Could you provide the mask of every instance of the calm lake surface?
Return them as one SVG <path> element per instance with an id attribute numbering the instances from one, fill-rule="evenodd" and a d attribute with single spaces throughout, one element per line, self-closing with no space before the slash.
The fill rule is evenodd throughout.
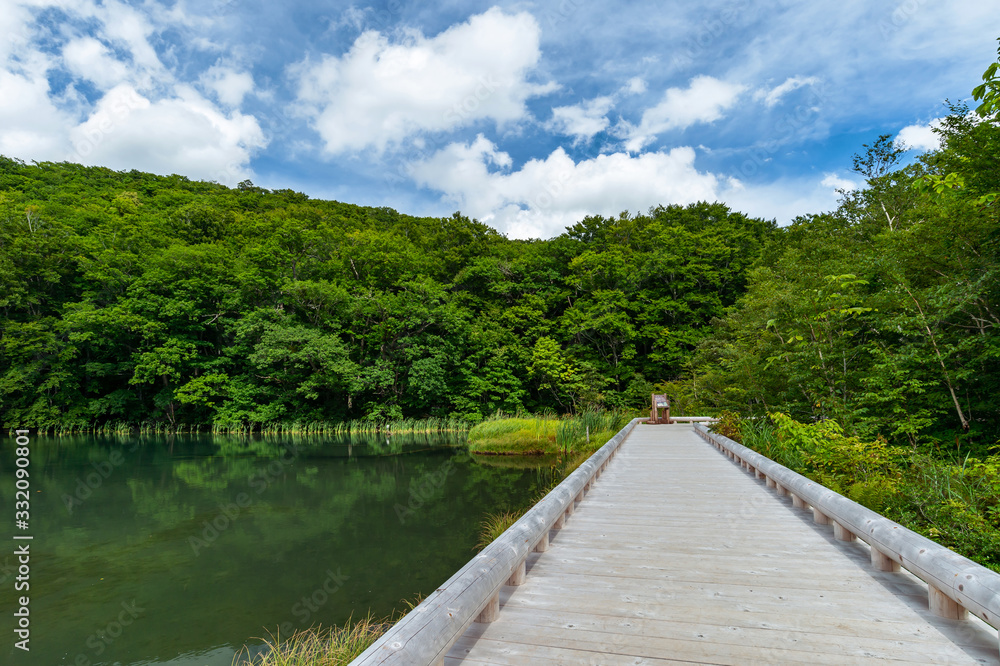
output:
<path id="1" fill-rule="evenodd" d="M 14 578 L 17 566 L 11 534 L 14 507 L 13 438 L 5 438 L 0 457 L 0 495 L 8 545 L 0 551 L 1 663 L 47 666 L 70 664 L 229 666 L 240 647 L 279 629 L 282 635 L 317 624 L 334 625 L 369 612 L 382 617 L 402 607 L 401 600 L 431 592 L 473 556 L 479 523 L 488 512 L 519 505 L 536 492 L 544 475 L 536 470 L 499 467 L 477 462 L 456 439 L 395 435 L 390 439 L 351 440 L 326 437 L 236 437 L 204 436 L 31 438 L 31 573 L 29 594 L 31 621 L 30 654 L 13 648 Z"/>

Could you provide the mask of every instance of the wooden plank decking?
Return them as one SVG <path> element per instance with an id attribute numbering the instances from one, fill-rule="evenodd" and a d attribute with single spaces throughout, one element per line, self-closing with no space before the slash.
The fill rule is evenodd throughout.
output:
<path id="1" fill-rule="evenodd" d="M 830 526 L 814 526 L 810 512 L 792 508 L 788 497 L 780 497 L 697 436 L 690 425 L 638 426 L 561 530 L 552 530 L 549 550 L 528 556 L 526 581 L 519 587 L 502 587 L 500 616 L 490 624 L 473 624 L 448 652 L 445 664 L 779 664 L 786 663 L 841 664 L 896 662 L 962 664 L 998 664 L 997 633 L 976 618 L 966 621 L 944 620 L 928 611 L 926 585 L 906 572 L 878 572 L 870 566 L 867 545 L 835 541 Z"/>

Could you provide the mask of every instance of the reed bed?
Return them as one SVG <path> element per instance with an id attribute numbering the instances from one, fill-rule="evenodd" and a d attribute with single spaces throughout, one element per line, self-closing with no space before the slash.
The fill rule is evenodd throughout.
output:
<path id="1" fill-rule="evenodd" d="M 483 454 L 520 454 L 566 453 L 596 450 L 634 417 L 633 413 L 616 410 L 587 410 L 579 413 L 558 418 L 554 416 L 518 416 L 510 417 L 499 415 L 475 426 L 469 432 L 469 443 L 471 452 Z"/>
<path id="2" fill-rule="evenodd" d="M 343 421 L 308 421 L 274 422 L 259 424 L 212 424 L 210 432 L 217 434 L 315 434 L 319 435 L 386 434 L 401 433 L 432 434 L 446 432 L 464 432 L 469 430 L 470 424 L 463 420 L 455 418 L 441 418 L 432 417 L 423 419 L 371 420 L 367 419 Z"/>
<path id="3" fill-rule="evenodd" d="M 69 436 L 73 435 L 194 434 L 202 433 L 236 435 L 264 434 L 297 435 L 361 435 L 406 433 L 413 434 L 466 433 L 472 425 L 466 421 L 455 418 L 431 418 L 418 419 L 401 419 L 389 421 L 370 420 L 330 421 L 296 421 L 286 422 L 190 424 L 186 423 L 109 421 L 102 423 L 72 423 L 44 424 L 32 427 L 38 435 L 51 436 Z"/>
<path id="4" fill-rule="evenodd" d="M 469 431 L 470 450 L 477 453 L 526 454 L 555 453 L 558 423 L 558 419 L 550 416 L 527 417 L 521 416 L 514 417 L 498 416 L 482 422 Z"/>
<path id="5" fill-rule="evenodd" d="M 102 423 L 68 423 L 46 424 L 35 426 L 29 426 L 36 434 L 46 436 L 106 435 L 161 434 L 196 434 L 202 432 L 208 432 L 210 427 L 203 424 L 196 424 L 156 422 L 145 422 L 137 423 L 122 421 L 110 421 Z"/>

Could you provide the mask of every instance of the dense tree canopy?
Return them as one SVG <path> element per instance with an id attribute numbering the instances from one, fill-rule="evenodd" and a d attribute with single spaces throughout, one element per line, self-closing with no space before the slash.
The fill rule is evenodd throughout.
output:
<path id="1" fill-rule="evenodd" d="M 386 209 L 315 200 L 291 190 L 266 191 L 246 181 L 233 190 L 217 184 L 61 163 L 28 164 L 0 157 L 0 411 L 4 425 L 88 426 L 122 422 L 256 427 L 264 423 L 435 416 L 475 420 L 498 411 L 568 412 L 594 406 L 642 408 L 655 386 L 697 410 L 784 411 L 803 421 L 836 419 L 852 434 L 883 437 L 913 446 L 984 450 L 1000 441 L 1000 269 L 1000 127 L 993 92 L 997 69 L 990 66 L 977 114 L 956 103 L 937 129 L 942 145 L 900 168 L 904 152 L 887 134 L 862 147 L 852 167 L 867 180 L 863 188 L 844 192 L 835 212 L 799 217 L 787 228 L 740 214 L 719 203 L 656 207 L 643 215 L 589 216 L 551 240 L 515 241 L 457 213 L 447 218 L 417 218 Z"/>
<path id="2" fill-rule="evenodd" d="M 913 165 L 894 170 L 899 150 L 881 138 L 855 159 L 855 167 L 868 178 L 865 188 L 843 193 L 839 209 L 829 214 L 801 217 L 772 236 L 758 264 L 751 269 L 747 293 L 717 322 L 717 334 L 702 340 L 695 366 L 699 381 L 694 383 L 704 403 L 742 411 L 783 410 L 805 421 L 834 418 L 859 434 L 880 434 L 914 446 L 944 446 L 960 452 L 971 446 L 983 451 L 1000 439 L 1000 311 L 1000 225 L 997 200 L 989 195 L 1000 191 L 1000 125 L 995 115 L 977 116 L 962 105 L 954 105 L 938 131 L 942 148 L 920 156 Z"/>
<path id="3" fill-rule="evenodd" d="M 60 163 L 27 164 L 0 157 L 0 411 L 5 426 L 52 424 L 86 426 L 108 422 L 249 425 L 271 422 L 453 415 L 473 420 L 496 411 L 572 411 L 587 406 L 644 406 L 651 384 L 678 377 L 688 356 L 709 332 L 711 323 L 744 292 L 751 267 L 776 228 L 772 223 L 746 217 L 718 204 L 660 207 L 640 216 L 589 217 L 549 241 L 513 241 L 458 213 L 449 218 L 416 218 L 385 209 L 314 200 L 289 190 L 267 191 L 244 181 L 235 190 L 211 183 Z"/>

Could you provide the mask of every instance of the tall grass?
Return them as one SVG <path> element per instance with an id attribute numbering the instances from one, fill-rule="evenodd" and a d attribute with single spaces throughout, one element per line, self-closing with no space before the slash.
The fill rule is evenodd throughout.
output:
<path id="1" fill-rule="evenodd" d="M 466 432 L 471 425 L 463 420 L 451 417 L 444 418 L 430 417 L 421 419 L 406 418 L 388 421 L 368 419 L 341 421 L 322 421 L 318 420 L 283 422 L 271 422 L 258 424 L 238 423 L 214 423 L 210 432 L 218 434 L 247 434 L 257 432 L 261 434 L 309 434 L 334 435 L 407 433 L 430 434 L 444 432 Z"/>
<path id="2" fill-rule="evenodd" d="M 108 421 L 103 423 L 95 423 L 74 422 L 41 424 L 36 426 L 30 426 L 38 435 L 59 437 L 91 434 L 96 435 L 164 434 L 197 433 L 209 427 L 199 424 L 193 424 L 179 423 L 171 424 L 164 422 L 145 422 L 137 423 L 121 421 Z"/>
<path id="3" fill-rule="evenodd" d="M 510 417 L 498 415 L 475 426 L 469 432 L 469 449 L 476 453 L 519 454 L 564 453 L 595 450 L 601 446 L 634 417 L 632 413 L 614 410 L 587 410 L 577 414 L 558 418 L 554 416 L 520 416 Z"/>
<path id="4" fill-rule="evenodd" d="M 363 652 L 393 624 L 392 620 L 376 621 L 370 615 L 360 621 L 350 622 L 344 627 L 325 629 L 315 627 L 300 631 L 285 639 L 281 639 L 276 633 L 264 638 L 264 650 L 255 655 L 247 645 L 233 658 L 233 666 L 339 666 L 348 664 Z"/>
<path id="5" fill-rule="evenodd" d="M 525 514 L 526 509 L 521 511 L 502 511 L 488 514 L 485 519 L 481 522 L 480 528 L 479 539 L 474 550 L 481 550 L 488 546 Z"/>
<path id="6" fill-rule="evenodd" d="M 141 422 L 109 421 L 100 424 L 79 422 L 44 424 L 35 427 L 37 434 L 49 436 L 64 436 L 86 434 L 106 435 L 117 434 L 192 434 L 204 432 L 214 434 L 305 434 L 328 435 L 411 433 L 430 434 L 445 432 L 467 432 L 472 424 L 460 419 L 451 417 L 443 418 L 430 417 L 421 419 L 374 420 L 368 419 L 344 421 L 323 421 L 319 420 L 258 423 L 217 423 L 209 424 L 171 423 L 163 421 L 145 421 Z"/>
<path id="7" fill-rule="evenodd" d="M 470 450 L 479 453 L 509 453 L 522 454 L 553 453 L 557 451 L 556 444 L 558 421 L 555 417 L 511 417 L 497 416 L 478 424 L 469 431 Z"/>
<path id="8" fill-rule="evenodd" d="M 633 413 L 615 410 L 585 410 L 572 417 L 561 420 L 558 427 L 556 440 L 557 446 L 568 451 L 592 451 L 602 446 L 633 418 Z"/>

